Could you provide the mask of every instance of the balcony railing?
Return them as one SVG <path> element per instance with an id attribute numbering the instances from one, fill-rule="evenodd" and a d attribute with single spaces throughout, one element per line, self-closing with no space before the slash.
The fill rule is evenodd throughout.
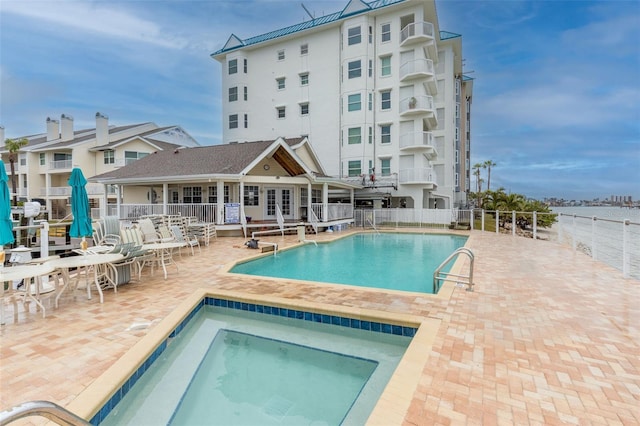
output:
<path id="1" fill-rule="evenodd" d="M 312 203 L 312 209 L 315 214 L 318 218 L 320 222 L 324 222 L 342 219 L 353 218 L 353 205 L 344 203 L 332 203 L 328 204 L 326 215 L 325 216 L 324 205 L 321 203 Z"/>
<path id="2" fill-rule="evenodd" d="M 400 115 L 411 115 L 431 113 L 435 113 L 433 97 L 428 95 L 417 95 L 402 99 L 400 102 Z"/>
<path id="3" fill-rule="evenodd" d="M 73 165 L 73 161 L 70 159 L 66 160 L 57 160 L 49 162 L 49 169 L 57 170 L 64 169 L 71 169 Z"/>
<path id="4" fill-rule="evenodd" d="M 433 77 L 435 74 L 435 69 L 432 60 L 428 59 L 416 59 L 407 62 L 401 65 L 400 70 L 400 81 L 408 81 L 413 79 L 422 78 Z"/>
<path id="5" fill-rule="evenodd" d="M 71 196 L 71 186 L 63 186 L 61 187 L 56 187 L 40 188 L 39 192 L 41 196 Z M 105 193 L 104 186 L 105 185 L 93 183 L 88 183 L 85 187 L 86 191 L 89 196 L 96 195 L 102 195 Z M 116 187 L 110 186 L 107 189 L 107 194 L 112 195 L 116 193 L 115 188 Z"/>
<path id="6" fill-rule="evenodd" d="M 427 132 L 424 131 L 420 132 L 412 132 L 406 133 L 400 136 L 399 146 L 401 150 L 409 150 L 414 149 L 419 150 L 423 149 L 432 152 L 433 157 L 437 156 L 437 152 L 435 146 L 435 139 L 432 132 Z"/>
<path id="7" fill-rule="evenodd" d="M 435 185 L 437 180 L 436 174 L 433 168 L 416 168 L 414 169 L 406 169 L 400 170 L 399 175 L 399 182 L 402 184 L 431 184 Z"/>
<path id="8" fill-rule="evenodd" d="M 181 215 L 187 217 L 197 217 L 199 222 L 216 223 L 216 203 L 188 204 L 176 203 L 174 204 L 167 204 L 166 214 L 171 215 Z M 143 216 L 164 214 L 162 204 L 120 204 L 120 212 L 113 212 L 111 209 L 116 206 L 109 205 L 111 214 L 118 214 L 121 219 L 135 220 Z"/>
<path id="9" fill-rule="evenodd" d="M 428 40 L 434 40 L 434 27 L 432 23 L 428 22 L 415 22 L 409 24 L 402 29 L 400 39 L 402 45 L 406 43 L 417 42 L 424 42 Z"/>

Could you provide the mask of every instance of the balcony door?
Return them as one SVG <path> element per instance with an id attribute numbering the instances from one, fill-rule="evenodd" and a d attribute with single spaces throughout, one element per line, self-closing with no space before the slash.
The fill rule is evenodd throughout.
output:
<path id="1" fill-rule="evenodd" d="M 293 212 L 293 195 L 294 193 L 293 188 L 265 188 L 266 199 L 265 208 L 265 219 L 270 220 L 277 220 L 277 210 L 276 205 L 279 206 L 284 219 L 289 220 L 294 219 Z"/>

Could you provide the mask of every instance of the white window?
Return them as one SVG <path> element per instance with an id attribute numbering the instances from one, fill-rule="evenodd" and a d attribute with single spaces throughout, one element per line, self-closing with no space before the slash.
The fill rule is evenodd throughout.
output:
<path id="1" fill-rule="evenodd" d="M 114 150 L 105 150 L 103 154 L 104 156 L 104 164 L 114 164 L 115 162 L 115 154 Z M 41 156 L 41 163 L 39 164 L 43 165 L 42 160 L 42 155 L 44 154 L 40 154 Z"/>
<path id="2" fill-rule="evenodd" d="M 358 27 L 349 28 L 348 31 L 348 45 L 360 44 L 361 40 L 361 29 L 358 25 Z"/>
<path id="3" fill-rule="evenodd" d="M 39 163 L 42 167 L 43 166 L 46 164 L 46 154 L 44 153 L 40 153 L 39 156 Z"/>
<path id="4" fill-rule="evenodd" d="M 300 82 L 301 86 L 307 86 L 309 83 L 309 74 L 307 73 L 302 73 L 304 74 L 300 74 Z"/>
<path id="5" fill-rule="evenodd" d="M 370 93 L 368 95 L 368 110 L 371 111 L 373 107 L 373 95 L 374 94 Z"/>
<path id="6" fill-rule="evenodd" d="M 370 125 L 370 127 L 368 127 L 368 143 L 371 144 L 372 144 L 373 140 L 373 129 Z"/>
<path id="7" fill-rule="evenodd" d="M 390 176 L 391 174 L 391 159 L 382 159 L 381 162 L 381 176 Z"/>
<path id="8" fill-rule="evenodd" d="M 229 97 L 229 102 L 233 102 L 238 100 L 238 88 L 236 87 L 231 87 L 229 88 L 229 92 L 228 99 Z"/>
<path id="9" fill-rule="evenodd" d="M 391 91 L 382 91 L 381 94 L 381 109 L 383 110 L 387 110 L 391 109 Z"/>
<path id="10" fill-rule="evenodd" d="M 300 104 L 300 114 L 303 115 L 308 115 L 309 113 L 309 104 L 307 103 L 303 103 L 305 104 Z"/>
<path id="11" fill-rule="evenodd" d="M 361 142 L 361 129 L 360 127 L 357 127 L 353 128 L 349 128 L 348 131 L 348 144 L 360 144 Z"/>
<path id="12" fill-rule="evenodd" d="M 195 187 L 183 187 L 183 203 L 188 204 L 202 204 L 202 188 L 194 186 Z"/>
<path id="13" fill-rule="evenodd" d="M 259 187 L 252 185 L 244 185 L 244 206 L 259 206 Z"/>
<path id="14" fill-rule="evenodd" d="M 391 25 L 390 23 L 386 23 L 381 25 L 381 42 L 387 42 L 391 40 Z"/>
<path id="15" fill-rule="evenodd" d="M 277 85 L 277 89 L 280 90 L 286 89 L 285 88 L 285 77 L 281 77 L 276 79 Z"/>
<path id="16" fill-rule="evenodd" d="M 248 87 L 246 86 L 244 86 L 244 101 L 247 101 L 248 99 Z"/>
<path id="17" fill-rule="evenodd" d="M 361 175 L 361 163 L 358 159 L 353 161 L 348 161 L 348 176 L 351 177 L 357 177 Z"/>
<path id="18" fill-rule="evenodd" d="M 302 44 L 300 47 L 300 54 L 303 55 L 307 55 L 308 53 L 308 44 Z"/>
<path id="19" fill-rule="evenodd" d="M 391 125 L 383 125 L 380 127 L 381 133 L 381 143 L 384 144 L 390 144 L 391 142 Z"/>
<path id="20" fill-rule="evenodd" d="M 228 73 L 229 75 L 237 73 L 238 69 L 236 68 L 238 67 L 237 63 L 237 59 L 233 59 L 228 62 Z"/>
<path id="21" fill-rule="evenodd" d="M 236 114 L 231 114 L 233 115 L 229 115 L 229 129 L 233 129 L 238 128 L 238 115 Z"/>
<path id="22" fill-rule="evenodd" d="M 131 151 L 125 151 L 125 165 L 128 165 L 148 155 L 148 153 Z"/>
<path id="23" fill-rule="evenodd" d="M 248 68 L 248 63 L 247 59 L 244 59 L 243 64 L 244 62 L 244 68 L 243 70 L 246 75 Z"/>
<path id="24" fill-rule="evenodd" d="M 385 56 L 380 58 L 380 68 L 381 76 L 387 76 L 391 75 L 391 56 Z"/>
<path id="25" fill-rule="evenodd" d="M 278 61 L 281 61 L 285 59 L 285 50 L 279 50 L 277 53 L 277 57 Z"/>
<path id="26" fill-rule="evenodd" d="M 348 63 L 348 77 L 349 79 L 361 77 L 361 62 L 362 61 L 358 60 L 357 61 L 353 61 Z"/>
<path id="27" fill-rule="evenodd" d="M 277 107 L 277 118 L 282 119 L 286 117 L 286 107 L 282 106 L 283 107 Z"/>
<path id="28" fill-rule="evenodd" d="M 373 60 L 370 59 L 368 62 L 368 76 L 371 77 L 373 76 Z"/>
<path id="29" fill-rule="evenodd" d="M 244 127 L 245 129 L 248 128 L 248 114 L 244 114 Z"/>
<path id="30" fill-rule="evenodd" d="M 361 94 L 357 94 L 349 95 L 348 98 L 348 111 L 357 111 L 361 110 Z"/>

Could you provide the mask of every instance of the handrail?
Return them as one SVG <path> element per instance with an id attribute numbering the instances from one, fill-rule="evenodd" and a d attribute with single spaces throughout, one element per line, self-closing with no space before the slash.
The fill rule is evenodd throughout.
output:
<path id="1" fill-rule="evenodd" d="M 276 216 L 278 225 L 281 231 L 282 236 L 284 236 L 284 218 L 281 211 L 279 204 L 276 204 Z"/>
<path id="2" fill-rule="evenodd" d="M 309 217 L 310 223 L 313 228 L 315 233 L 317 234 L 318 232 L 318 227 L 319 219 L 313 210 L 312 208 L 310 211 Z"/>
<path id="3" fill-rule="evenodd" d="M 474 255 L 472 251 L 465 247 L 460 247 L 448 256 L 446 260 L 439 265 L 434 272 L 433 277 L 433 293 L 436 294 L 439 290 L 442 281 L 456 281 L 465 283 L 468 286 L 466 291 L 473 291 L 473 275 Z M 458 256 L 460 253 L 467 255 L 470 261 L 469 274 L 465 275 L 454 274 L 447 272 L 443 272 L 441 271 L 453 258 Z M 450 277 L 455 277 L 455 280 L 448 278 Z M 466 282 L 462 281 L 466 279 Z"/>
<path id="4" fill-rule="evenodd" d="M 52 421 L 62 425 L 77 426 L 91 426 L 91 424 L 77 415 L 58 405 L 49 401 L 29 401 L 13 407 L 4 411 L 0 412 L 0 426 L 7 425 L 19 419 L 26 417 L 35 415 L 44 417 Z"/>
<path id="5" fill-rule="evenodd" d="M 377 235 L 380 235 L 380 233 L 373 223 L 370 218 L 367 218 L 366 220 L 375 231 Z"/>

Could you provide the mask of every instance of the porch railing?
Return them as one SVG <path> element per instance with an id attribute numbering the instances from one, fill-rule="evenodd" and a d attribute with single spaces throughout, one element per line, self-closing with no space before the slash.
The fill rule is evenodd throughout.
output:
<path id="1" fill-rule="evenodd" d="M 312 203 L 312 210 L 320 222 L 324 222 L 343 219 L 348 219 L 353 218 L 354 210 L 352 204 L 334 203 L 328 204 L 326 213 L 322 203 Z"/>
<path id="2" fill-rule="evenodd" d="M 196 217 L 198 221 L 210 223 L 216 223 L 216 203 L 190 204 L 177 204 L 167 204 L 166 214 L 171 215 L 179 215 L 191 217 Z M 164 213 L 162 204 L 120 204 L 120 210 L 117 214 L 122 219 L 136 219 L 142 216 L 151 215 L 158 215 Z"/>

